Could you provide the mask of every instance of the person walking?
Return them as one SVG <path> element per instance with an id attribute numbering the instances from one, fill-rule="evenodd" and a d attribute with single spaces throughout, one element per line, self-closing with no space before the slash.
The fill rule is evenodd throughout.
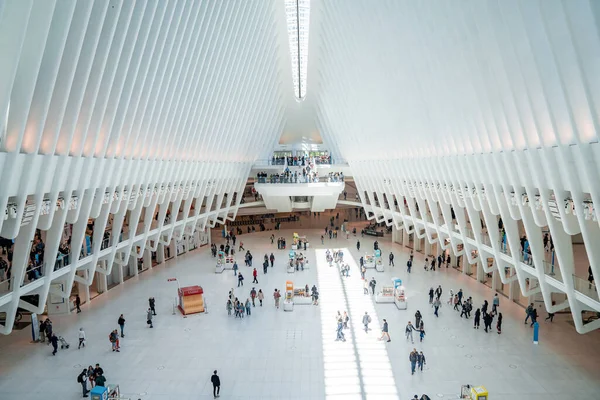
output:
<path id="1" fill-rule="evenodd" d="M 438 314 L 441 303 L 439 298 L 436 298 L 433 303 L 434 311 L 434 315 L 437 317 L 439 317 L 439 314 Z"/>
<path id="2" fill-rule="evenodd" d="M 88 392 L 87 387 L 87 369 L 84 368 L 77 378 L 77 382 L 81 384 L 82 388 L 82 397 L 88 397 L 89 390 Z"/>
<path id="3" fill-rule="evenodd" d="M 279 308 L 279 306 L 281 294 L 280 294 L 279 290 L 275 289 L 274 294 L 275 305 L 278 310 Z"/>
<path id="4" fill-rule="evenodd" d="M 338 318 L 337 321 L 336 340 L 336 341 L 340 341 L 340 340 L 345 342 L 346 341 L 345 336 L 343 332 L 343 323 L 341 318 Z"/>
<path id="5" fill-rule="evenodd" d="M 438 255 L 437 259 L 438 265 L 438 269 L 441 269 L 441 265 L 443 261 L 441 255 Z"/>
<path id="6" fill-rule="evenodd" d="M 234 261 L 233 268 L 232 267 L 234 274 L 234 276 L 237 276 L 237 272 L 239 268 L 237 263 L 238 262 Z"/>
<path id="7" fill-rule="evenodd" d="M 491 314 L 487 313 L 486 312 L 483 316 L 484 324 L 484 330 L 487 334 L 489 328 L 490 333 L 492 328 L 493 317 Z"/>
<path id="8" fill-rule="evenodd" d="M 407 272 L 410 273 L 411 273 L 412 261 L 410 258 L 407 262 Z"/>
<path id="9" fill-rule="evenodd" d="M 53 350 L 52 355 L 56 355 L 58 347 L 58 339 L 57 337 L 53 332 L 50 337 L 50 343 L 52 344 Z"/>
<path id="10" fill-rule="evenodd" d="M 418 367 L 422 373 L 423 370 L 423 366 L 426 364 L 426 360 L 424 355 L 422 351 L 417 355 L 417 361 Z"/>
<path id="11" fill-rule="evenodd" d="M 409 321 L 405 329 L 406 338 L 411 340 L 411 343 L 414 343 L 413 334 L 413 330 L 414 332 L 415 328 L 412 324 L 411 321 Z"/>
<path id="12" fill-rule="evenodd" d="M 524 323 L 524 324 L 528 324 L 527 323 L 530 317 L 531 319 L 532 317 L 532 313 L 534 309 L 534 306 L 532 302 L 526 309 L 526 317 Z"/>
<path id="13" fill-rule="evenodd" d="M 387 337 L 387 342 L 391 342 L 391 337 L 390 339 L 388 324 L 385 318 L 384 320 L 383 318 L 382 334 L 379 340 L 383 340 L 383 338 Z"/>
<path id="14" fill-rule="evenodd" d="M 251 291 L 250 290 L 250 294 L 252 302 L 252 306 L 255 307 L 255 299 L 257 295 L 257 293 L 254 287 L 253 287 Z"/>
<path id="15" fill-rule="evenodd" d="M 537 322 L 538 312 L 537 314 L 537 309 L 533 308 L 531 314 L 531 323 L 530 327 L 534 327 L 532 326 Z"/>
<path id="16" fill-rule="evenodd" d="M 149 308 L 147 312 L 147 326 L 148 324 L 150 328 L 153 328 L 152 318 L 153 318 L 152 310 Z"/>
<path id="17" fill-rule="evenodd" d="M 376 281 L 374 277 L 373 276 L 369 284 L 371 288 L 372 292 L 372 294 L 373 296 L 375 291 L 376 285 Z"/>
<path id="18" fill-rule="evenodd" d="M 357 251 L 360 251 L 360 241 L 357 241 L 357 246 L 356 244 L 357 247 Z"/>
<path id="19" fill-rule="evenodd" d="M 416 367 L 416 365 L 418 361 L 418 353 L 415 348 L 414 348 L 412 352 L 409 355 L 409 359 L 411 366 L 411 375 L 414 375 Z"/>
<path id="20" fill-rule="evenodd" d="M 394 256 L 392 252 L 390 252 L 389 257 L 389 266 L 395 266 L 394 263 Z"/>
<path id="21" fill-rule="evenodd" d="M 420 321 L 421 323 L 422 316 L 419 310 L 417 310 L 415 314 L 415 326 L 418 328 L 420 325 Z"/>
<path id="22" fill-rule="evenodd" d="M 226 305 L 226 309 L 228 313 L 228 316 L 231 316 L 232 314 L 232 310 L 233 306 L 231 301 L 232 300 L 228 299 Z"/>
<path id="23" fill-rule="evenodd" d="M 155 311 L 155 301 L 154 297 L 150 297 L 149 299 L 149 303 L 150 309 L 151 310 L 153 315 L 157 315 Z"/>
<path id="24" fill-rule="evenodd" d="M 211 377 L 211 382 L 213 386 L 213 394 L 214 398 L 216 398 L 220 397 L 220 379 L 217 373 L 217 370 L 213 370 L 215 371 Z"/>
<path id="25" fill-rule="evenodd" d="M 239 273 L 238 276 L 238 287 L 243 286 L 243 279 L 244 279 L 241 273 Z"/>
<path id="26" fill-rule="evenodd" d="M 364 279 L 363 285 L 364 287 L 364 294 L 367 295 L 368 295 L 369 291 L 369 284 L 368 280 Z"/>
<path id="27" fill-rule="evenodd" d="M 239 248 L 238 247 L 238 252 L 244 251 L 245 249 L 243 245 L 243 243 L 244 242 L 240 241 Z"/>
<path id="28" fill-rule="evenodd" d="M 497 324 L 496 329 L 497 327 L 497 333 L 500 334 L 501 334 L 502 320 L 503 318 L 502 313 L 499 313 L 498 316 Z"/>
<path id="29" fill-rule="evenodd" d="M 436 288 L 435 292 L 437 299 L 440 299 L 442 295 L 443 291 L 441 285 L 438 285 L 438 288 Z"/>
<path id="30" fill-rule="evenodd" d="M 78 349 L 80 349 L 82 346 L 85 347 L 85 342 L 86 336 L 84 331 L 82 327 L 81 327 L 78 333 L 79 341 Z"/>
<path id="31" fill-rule="evenodd" d="M 262 307 L 264 298 L 264 293 L 263 295 L 262 289 L 259 289 L 257 296 L 261 307 Z"/>
<path id="32" fill-rule="evenodd" d="M 109 342 L 111 343 L 111 347 L 113 352 L 120 352 L 118 342 L 118 337 L 117 330 L 114 330 L 110 332 L 109 337 Z"/>
<path id="33" fill-rule="evenodd" d="M 480 323 L 481 312 L 479 308 L 475 311 L 474 320 L 474 329 L 479 329 Z"/>
<path id="34" fill-rule="evenodd" d="M 122 313 L 118 319 L 118 324 L 120 328 L 121 336 L 123 339 L 124 337 L 124 330 L 125 320 L 123 315 Z"/>
<path id="35" fill-rule="evenodd" d="M 79 296 L 80 295 L 76 295 L 75 303 L 76 307 L 77 313 L 80 313 L 81 311 L 80 304 L 81 306 L 81 300 Z"/>
<path id="36" fill-rule="evenodd" d="M 348 329 L 349 316 L 348 315 L 346 311 L 344 311 L 343 318 L 343 329 Z"/>
<path id="37" fill-rule="evenodd" d="M 259 283 L 257 279 L 257 271 L 255 267 L 253 270 L 253 281 L 252 283 L 258 284 Z"/>
<path id="38" fill-rule="evenodd" d="M 369 329 L 369 327 L 368 326 L 371 321 L 371 317 L 367 314 L 369 313 L 365 311 L 365 314 L 362 319 L 362 324 L 363 322 L 365 332 L 368 333 Z"/>
<path id="39" fill-rule="evenodd" d="M 481 312 L 484 317 L 486 313 L 487 314 L 488 303 L 487 300 L 484 300 L 484 302 L 481 308 Z"/>
<path id="40" fill-rule="evenodd" d="M 499 306 L 499 298 L 498 293 L 496 293 L 493 299 L 492 304 L 492 313 L 497 313 L 497 309 Z"/>
<path id="41" fill-rule="evenodd" d="M 434 295 L 434 291 L 433 287 L 430 287 L 429 294 L 429 304 L 432 304 L 433 302 Z"/>
<path id="42" fill-rule="evenodd" d="M 274 265 L 275 257 L 273 253 L 270 254 L 270 259 L 269 257 L 271 267 L 275 266 Z"/>

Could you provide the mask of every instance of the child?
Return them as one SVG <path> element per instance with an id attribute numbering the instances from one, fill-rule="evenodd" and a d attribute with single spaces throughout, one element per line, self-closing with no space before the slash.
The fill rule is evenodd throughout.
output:
<path id="1" fill-rule="evenodd" d="M 420 330 L 420 342 L 422 342 L 425 335 L 425 331 L 424 330 Z"/>

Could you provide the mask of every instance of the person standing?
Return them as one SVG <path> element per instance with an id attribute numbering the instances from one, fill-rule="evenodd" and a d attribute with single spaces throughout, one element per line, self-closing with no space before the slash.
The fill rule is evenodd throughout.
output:
<path id="1" fill-rule="evenodd" d="M 257 295 L 257 293 L 254 287 L 253 287 L 250 293 L 252 302 L 252 306 L 255 307 L 255 299 Z"/>
<path id="2" fill-rule="evenodd" d="M 262 307 L 264 298 L 264 293 L 263 295 L 262 289 L 259 289 L 257 296 L 261 307 Z"/>
<path id="3" fill-rule="evenodd" d="M 76 295 L 75 303 L 76 307 L 77 313 L 80 313 L 81 311 L 80 304 L 81 306 L 81 300 L 79 295 Z"/>
<path id="4" fill-rule="evenodd" d="M 387 337 L 387 342 L 391 342 L 391 337 L 390 339 L 388 324 L 386 320 L 387 319 L 383 319 L 382 335 L 379 340 L 383 340 L 383 338 Z"/>
<path id="5" fill-rule="evenodd" d="M 395 266 L 394 263 L 394 256 L 392 252 L 390 252 L 389 257 L 389 266 Z"/>
<path id="6" fill-rule="evenodd" d="M 496 293 L 493 299 L 492 306 L 492 313 L 497 313 L 497 309 L 499 306 L 499 298 L 498 293 Z"/>
<path id="7" fill-rule="evenodd" d="M 429 294 L 429 304 L 432 304 L 433 303 L 434 291 L 433 287 L 430 287 Z"/>
<path id="8" fill-rule="evenodd" d="M 52 344 L 53 350 L 52 355 L 55 355 L 57 351 L 58 347 L 58 339 L 57 337 L 53 332 L 50 337 L 50 343 Z"/>
<path id="9" fill-rule="evenodd" d="M 255 283 L 258 284 L 257 275 L 257 271 L 255 267 L 253 270 L 253 282 L 251 283 Z"/>
<path id="10" fill-rule="evenodd" d="M 412 264 L 412 260 L 410 258 L 407 262 L 407 272 L 410 273 L 411 271 Z"/>
<path id="11" fill-rule="evenodd" d="M 226 309 L 228 313 L 228 316 L 231 316 L 233 307 L 232 303 L 230 299 L 228 299 L 226 305 Z"/>
<path id="12" fill-rule="evenodd" d="M 120 328 L 121 333 L 121 337 L 124 338 L 124 330 L 125 320 L 123 315 L 122 313 L 118 319 L 118 324 Z"/>
<path id="13" fill-rule="evenodd" d="M 439 317 L 438 312 L 439 312 L 439 308 L 441 305 L 440 299 L 438 298 L 436 298 L 433 303 L 435 317 Z"/>
<path id="14" fill-rule="evenodd" d="M 275 258 L 273 253 L 271 253 L 270 256 L 270 262 L 272 268 L 274 265 Z"/>
<path id="15" fill-rule="evenodd" d="M 337 319 L 337 320 L 336 341 L 340 341 L 340 340 L 345 342 L 346 341 L 345 336 L 343 332 L 343 323 L 341 317 Z"/>
<path id="16" fill-rule="evenodd" d="M 479 308 L 478 308 L 475 313 L 474 318 L 474 329 L 479 329 L 480 323 L 481 312 Z"/>
<path id="17" fill-rule="evenodd" d="M 276 308 L 279 309 L 279 307 L 280 299 L 281 295 L 278 289 L 275 289 L 273 296 L 274 296 L 275 304 Z"/>
<path id="18" fill-rule="evenodd" d="M 82 397 L 88 397 L 89 390 L 88 392 L 87 387 L 87 369 L 84 368 L 77 378 L 77 382 L 81 384 L 82 388 Z"/>
<path id="19" fill-rule="evenodd" d="M 349 317 L 346 311 L 344 311 L 343 320 L 343 329 L 348 329 L 348 325 Z"/>
<path id="20" fill-rule="evenodd" d="M 241 273 L 241 271 L 238 275 L 238 287 L 243 286 L 243 279 L 244 279 Z"/>
<path id="21" fill-rule="evenodd" d="M 214 398 L 216 398 L 220 397 L 220 379 L 218 375 L 217 374 L 217 370 L 213 370 L 215 371 L 211 377 L 211 382 L 213 386 L 213 394 Z"/>
<path id="22" fill-rule="evenodd" d="M 238 266 L 236 261 L 234 261 L 233 268 L 232 267 L 234 274 L 234 276 L 237 276 L 237 272 L 239 267 Z"/>
<path id="23" fill-rule="evenodd" d="M 491 314 L 487 313 L 486 312 L 483 316 L 484 324 L 484 330 L 487 334 L 489 328 L 490 333 L 492 328 L 493 317 Z"/>
<path id="24" fill-rule="evenodd" d="M 417 361 L 418 363 L 418 353 L 415 348 L 409 355 L 409 359 L 411 366 L 411 375 L 414 375 L 416 367 Z"/>
<path id="25" fill-rule="evenodd" d="M 438 265 L 438 269 L 441 269 L 441 265 L 443 261 L 441 255 L 438 255 L 437 259 Z"/>
<path id="26" fill-rule="evenodd" d="M 249 316 L 251 315 L 251 304 L 250 299 L 246 299 L 248 300 L 245 303 L 246 315 Z"/>
<path id="27" fill-rule="evenodd" d="M 368 295 L 369 291 L 369 283 L 365 278 L 363 283 L 364 289 L 364 294 L 367 295 Z"/>
<path id="28" fill-rule="evenodd" d="M 500 313 L 498 314 L 497 327 L 497 333 L 500 334 L 501 334 L 502 321 L 503 317 L 502 318 L 502 313 Z"/>
<path id="29" fill-rule="evenodd" d="M 151 310 L 153 315 L 157 315 L 155 311 L 155 301 L 154 297 L 150 297 L 149 299 L 149 303 L 150 309 Z"/>
<path id="30" fill-rule="evenodd" d="M 414 332 L 415 328 L 412 324 L 411 321 L 409 321 L 405 329 L 405 331 L 407 339 L 410 338 L 412 344 L 413 342 L 414 344 L 413 334 L 413 330 Z"/>
<path id="31" fill-rule="evenodd" d="M 78 334 L 79 338 L 79 343 L 78 348 L 79 350 L 82 346 L 85 347 L 85 340 L 86 338 L 85 333 L 82 327 L 81 327 Z"/>
<path id="32" fill-rule="evenodd" d="M 368 325 L 371 321 L 371 317 L 368 314 L 368 312 L 365 312 L 365 314 L 362 319 L 363 324 L 364 326 L 365 332 L 369 333 L 368 332 L 369 328 Z"/>
<path id="33" fill-rule="evenodd" d="M 372 294 L 373 296 L 375 291 L 376 285 L 376 281 L 374 277 L 373 276 L 369 284 L 371 288 L 372 292 Z"/>
<path id="34" fill-rule="evenodd" d="M 357 246 L 356 244 L 357 247 L 357 251 L 360 251 L 360 241 L 357 241 Z"/>
<path id="35" fill-rule="evenodd" d="M 152 310 L 149 308 L 147 312 L 147 326 L 148 324 L 150 328 L 153 328 L 152 317 L 153 317 Z"/>

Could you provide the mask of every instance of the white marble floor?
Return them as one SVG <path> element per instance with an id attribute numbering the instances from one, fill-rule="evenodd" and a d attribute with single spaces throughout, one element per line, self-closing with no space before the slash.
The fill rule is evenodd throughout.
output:
<path id="1" fill-rule="evenodd" d="M 264 253 L 275 252 L 276 264 L 265 277 L 260 271 L 258 288 L 262 288 L 266 296 L 265 306 L 253 309 L 250 317 L 239 320 L 227 316 L 225 305 L 228 290 L 236 284 L 233 273 L 214 274 L 214 262 L 207 247 L 135 277 L 84 306 L 82 313 L 53 318 L 55 331 L 75 344 L 79 327 L 84 327 L 88 337 L 88 346 L 81 350 L 72 347 L 53 356 L 48 346 L 30 343 L 29 328 L 0 339 L 0 400 L 25 400 L 42 398 L 75 399 L 82 397 L 76 377 L 82 367 L 100 362 L 110 383 L 119 383 L 126 398 L 146 400 L 212 399 L 211 372 L 217 369 L 221 378 L 221 399 L 408 399 L 426 393 L 433 399 L 456 399 L 461 384 L 481 384 L 487 387 L 493 400 L 596 398 L 600 385 L 600 335 L 596 332 L 582 337 L 559 315 L 553 324 L 541 323 L 540 345 L 532 344 L 530 328 L 523 324 L 524 310 L 502 297 L 500 310 L 505 315 L 502 335 L 473 330 L 471 321 L 461 320 L 456 312 L 445 306 L 436 320 L 429 305 L 427 293 L 430 286 L 442 285 L 445 299 L 449 289 L 461 288 L 479 304 L 493 296 L 489 288 L 451 269 L 433 272 L 423 272 L 421 255 L 417 255 L 413 273 L 407 276 L 404 266 L 408 255 L 395 246 L 396 266 L 382 273 L 368 272 L 381 284 L 387 284 L 393 275 L 403 278 L 408 291 L 409 309 L 401 312 L 392 304 L 374 304 L 374 297 L 364 295 L 357 267 L 356 238 L 320 241 L 321 229 L 300 232 L 308 235 L 313 246 L 308 252 L 310 270 L 287 275 L 284 266 L 288 251 L 279 250 L 267 239 L 271 232 L 240 235 L 245 247 L 251 250 L 259 267 Z M 296 306 L 293 313 L 275 309 L 272 294 L 274 287 L 283 290 L 288 278 L 299 286 L 318 284 L 321 297 L 319 306 Z M 201 285 L 205 290 L 209 313 L 185 318 L 171 313 L 177 286 L 166 279 L 176 276 L 182 285 Z M 326 247 L 348 248 L 351 254 L 352 276 L 341 278 L 336 270 L 315 259 L 315 252 L 322 255 Z M 418 308 L 423 313 L 427 335 L 423 343 L 408 344 L 403 336 L 404 326 Z M 120 354 L 111 352 L 108 337 L 121 312 L 126 316 L 126 333 Z M 335 312 L 348 310 L 352 319 L 344 342 L 335 342 Z M 408 354 L 414 346 L 428 357 L 425 370 L 411 377 Z M 156 297 L 158 313 L 153 330 L 146 327 L 145 313 L 149 296 Z M 251 270 L 242 265 L 246 286 L 235 290 L 237 296 L 247 298 L 252 287 Z M 378 342 L 380 322 L 384 317 L 389 323 L 392 342 Z M 372 332 L 360 331 L 360 319 L 365 310 L 373 316 Z M 363 252 L 372 249 L 373 238 L 360 238 Z M 388 237 L 380 242 L 386 259 L 391 246 Z M 280 231 L 290 242 L 292 230 Z"/>

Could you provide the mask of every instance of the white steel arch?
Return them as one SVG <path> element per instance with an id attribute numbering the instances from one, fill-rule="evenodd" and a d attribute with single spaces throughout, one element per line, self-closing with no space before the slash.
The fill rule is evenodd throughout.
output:
<path id="1" fill-rule="evenodd" d="M 131 257 L 141 258 L 146 248 L 156 251 L 158 245 L 235 217 L 250 169 L 256 159 L 266 159 L 285 125 L 283 94 L 290 90 L 281 82 L 290 72 L 282 72 L 281 65 L 289 66 L 284 5 L 276 2 L 220 2 L 200 0 L 126 1 L 25 0 L 0 3 L 0 104 L 2 133 L 0 140 L 0 209 L 7 212 L 0 220 L 0 236 L 15 240 L 11 291 L 0 296 L 0 312 L 7 312 L 7 321 L 13 321 L 18 306 L 40 313 L 50 292 L 68 299 L 73 281 L 91 285 L 95 272 L 110 274 L 114 265 L 126 265 Z M 46 231 L 45 251 L 48 259 L 42 269 L 42 278 L 23 285 L 30 245 L 37 228 Z M 71 265 L 53 272 L 54 260 L 65 223 L 73 223 Z M 95 221 L 91 256 L 78 257 L 89 217 Z M 113 234 L 108 248 L 100 248 L 110 216 Z M 20 300 L 25 294 L 39 294 L 39 307 Z M 57 293 L 50 284 L 58 279 L 66 280 L 65 290 Z M 123 241 L 118 238 L 127 217 L 131 231 Z M 158 227 L 150 226 L 158 206 Z M 0 331 L 9 334 L 13 324 L 7 323 Z M 165 215 L 173 209 L 175 217 L 165 223 Z"/>
<path id="2" fill-rule="evenodd" d="M 600 115 L 600 81 L 597 73 L 600 56 L 600 9 L 597 2 L 587 0 L 530 2 L 512 1 L 423 2 L 379 1 L 376 7 L 367 1 L 313 0 L 311 7 L 311 35 L 310 52 L 309 81 L 318 88 L 314 105 L 322 137 L 336 144 L 341 157 L 349 161 L 364 207 L 376 221 L 384 221 L 461 255 L 487 273 L 493 269 L 515 271 L 509 276 L 498 273 L 503 283 L 518 282 L 523 296 L 541 293 L 547 310 L 554 311 L 570 308 L 578 332 L 585 333 L 600 326 L 599 320 L 583 325 L 581 310 L 600 311 L 597 291 L 579 292 L 574 274 L 571 236 L 581 232 L 594 276 L 600 276 L 600 239 L 599 214 L 600 164 L 598 138 Z M 545 271 L 542 227 L 552 234 L 560 267 L 560 278 Z M 505 224 L 509 251 L 503 249 L 497 229 L 484 236 L 478 223 L 481 215 L 487 227 L 496 226 L 500 216 Z M 524 262 L 520 251 L 518 220 L 522 222 L 532 250 L 533 266 Z M 567 302 L 552 305 L 551 292 L 566 293 Z M 496 260 L 491 267 L 481 260 L 489 258 Z"/>

